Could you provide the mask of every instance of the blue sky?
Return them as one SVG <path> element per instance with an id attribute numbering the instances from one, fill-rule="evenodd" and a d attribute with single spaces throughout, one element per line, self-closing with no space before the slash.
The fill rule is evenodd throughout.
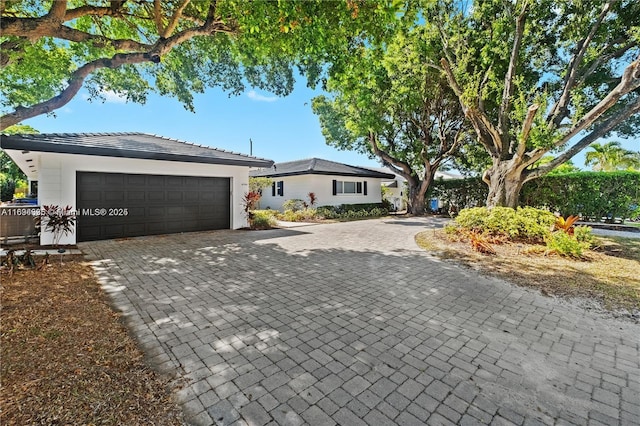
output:
<path id="1" fill-rule="evenodd" d="M 249 139 L 253 139 L 253 155 L 281 162 L 316 157 L 358 166 L 379 167 L 378 162 L 355 152 L 341 151 L 327 145 L 321 132 L 318 119 L 311 111 L 311 99 L 321 93 L 320 89 L 314 90 L 307 88 L 304 79 L 299 79 L 291 95 L 282 98 L 248 88 L 242 95 L 230 97 L 221 90 L 211 89 L 195 97 L 195 113 L 185 110 L 176 99 L 151 95 L 145 105 L 128 103 L 114 94 L 107 94 L 105 103 L 98 101 L 88 102 L 88 91 L 83 90 L 66 106 L 56 111 L 56 116 L 40 116 L 23 122 L 43 133 L 128 132 L 144 132 L 246 154 L 249 154 Z M 621 141 L 624 148 L 640 151 L 640 138 Z M 584 151 L 574 157 L 573 161 L 576 166 L 584 168 Z"/>
<path id="2" fill-rule="evenodd" d="M 145 105 L 128 103 L 114 94 L 107 94 L 106 102 L 96 101 L 88 102 L 88 91 L 83 90 L 67 105 L 56 111 L 56 117 L 39 116 L 21 123 L 30 125 L 42 133 L 129 132 L 141 132 L 154 134 L 241 153 L 249 154 L 250 146 L 249 139 L 253 139 L 253 155 L 281 162 L 316 157 L 353 165 L 378 167 L 379 163 L 355 152 L 340 151 L 327 145 L 322 135 L 318 119 L 311 110 L 311 99 L 322 92 L 308 88 L 304 80 L 299 80 L 292 94 L 286 97 L 277 97 L 269 93 L 248 89 L 242 95 L 230 97 L 219 89 L 210 89 L 195 98 L 195 113 L 188 112 L 176 99 L 152 95 Z"/>

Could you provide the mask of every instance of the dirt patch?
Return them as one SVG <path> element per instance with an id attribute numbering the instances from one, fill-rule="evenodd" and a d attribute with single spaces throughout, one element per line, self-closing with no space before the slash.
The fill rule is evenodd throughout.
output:
<path id="1" fill-rule="evenodd" d="M 91 269 L 80 257 L 65 256 L 61 264 L 57 257 L 42 270 L 18 270 L 10 277 L 6 271 L 2 271 L 1 299 L 2 313 L 0 354 L 2 359 L 0 370 L 2 382 L 0 424 L 141 424 L 182 425 L 181 414 L 168 391 L 169 378 L 160 377 L 145 364 L 142 354 L 122 323 L 119 315 L 112 310 Z"/>
<path id="2" fill-rule="evenodd" d="M 595 303 L 611 313 L 630 317 L 636 321 L 640 319 L 640 240 L 615 237 L 597 237 L 593 249 L 586 252 L 583 259 L 577 260 L 548 254 L 544 245 L 517 243 L 493 244 L 496 254 L 490 255 L 475 252 L 468 241 L 453 239 L 442 230 L 429 230 L 416 235 L 416 241 L 421 247 L 445 259 L 450 259 L 489 275 L 504 279 L 518 285 L 539 289 L 542 294 L 571 298 L 583 298 Z"/>

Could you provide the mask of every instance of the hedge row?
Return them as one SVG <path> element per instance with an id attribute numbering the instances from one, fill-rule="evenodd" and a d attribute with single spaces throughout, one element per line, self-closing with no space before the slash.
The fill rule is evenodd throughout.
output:
<path id="1" fill-rule="evenodd" d="M 613 218 L 635 218 L 640 216 L 640 172 L 620 171 L 618 172 L 581 172 L 559 175 L 545 176 L 526 183 L 521 190 L 520 205 L 548 209 L 563 215 L 580 214 L 590 219 Z M 439 198 L 444 202 L 446 211 L 452 205 L 459 209 L 485 205 L 489 187 L 479 178 L 467 178 L 469 179 L 436 181 L 430 193 L 430 198 Z"/>

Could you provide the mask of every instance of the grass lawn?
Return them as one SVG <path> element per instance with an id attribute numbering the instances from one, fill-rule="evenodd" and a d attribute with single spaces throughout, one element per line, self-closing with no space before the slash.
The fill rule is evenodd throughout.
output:
<path id="1" fill-rule="evenodd" d="M 490 275 L 498 277 L 519 285 L 536 288 L 546 295 L 569 297 L 582 297 L 597 300 L 605 309 L 612 310 L 624 309 L 632 311 L 640 311 L 640 239 L 634 239 L 615 237 L 596 237 L 594 246 L 579 260 L 546 254 L 545 246 L 538 246 L 516 243 L 493 245 L 497 253 L 493 255 L 486 255 L 472 250 L 469 242 L 453 240 L 441 230 L 429 230 L 416 235 L 416 240 L 419 246 L 446 259 L 451 259 Z"/>
<path id="2" fill-rule="evenodd" d="M 56 255 L 43 270 L 18 270 L 11 276 L 3 269 L 1 278 L 1 362 L 0 425 L 49 424 L 136 424 L 177 425 L 182 424 L 180 411 L 168 392 L 168 379 L 160 377 L 145 364 L 142 354 L 122 323 L 119 315 L 111 309 L 90 267 L 77 258 L 66 257 L 61 265 Z"/>

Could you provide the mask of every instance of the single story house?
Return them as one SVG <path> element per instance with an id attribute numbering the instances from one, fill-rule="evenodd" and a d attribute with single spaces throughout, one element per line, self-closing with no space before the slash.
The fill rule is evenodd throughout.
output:
<path id="1" fill-rule="evenodd" d="M 267 177 L 273 180 L 272 188 L 264 190 L 260 202 L 260 207 L 281 210 L 285 201 L 295 199 L 309 201 L 309 193 L 315 193 L 317 206 L 338 206 L 344 204 L 365 204 L 381 202 L 381 181 L 393 179 L 394 175 L 366 168 L 353 166 L 317 158 L 278 163 L 270 167 L 250 171 L 250 177 Z"/>
<path id="2" fill-rule="evenodd" d="M 37 181 L 37 196 L 39 205 L 71 206 L 77 215 L 77 222 L 73 233 L 62 237 L 60 244 L 72 244 L 82 241 L 219 229 L 238 229 L 247 225 L 242 203 L 243 196 L 248 190 L 248 172 L 251 167 L 271 167 L 273 161 L 143 133 L 98 133 L 94 134 L 35 134 L 1 135 L 0 146 L 26 174 L 31 181 Z M 40 244 L 52 244 L 53 234 L 42 231 Z"/>

